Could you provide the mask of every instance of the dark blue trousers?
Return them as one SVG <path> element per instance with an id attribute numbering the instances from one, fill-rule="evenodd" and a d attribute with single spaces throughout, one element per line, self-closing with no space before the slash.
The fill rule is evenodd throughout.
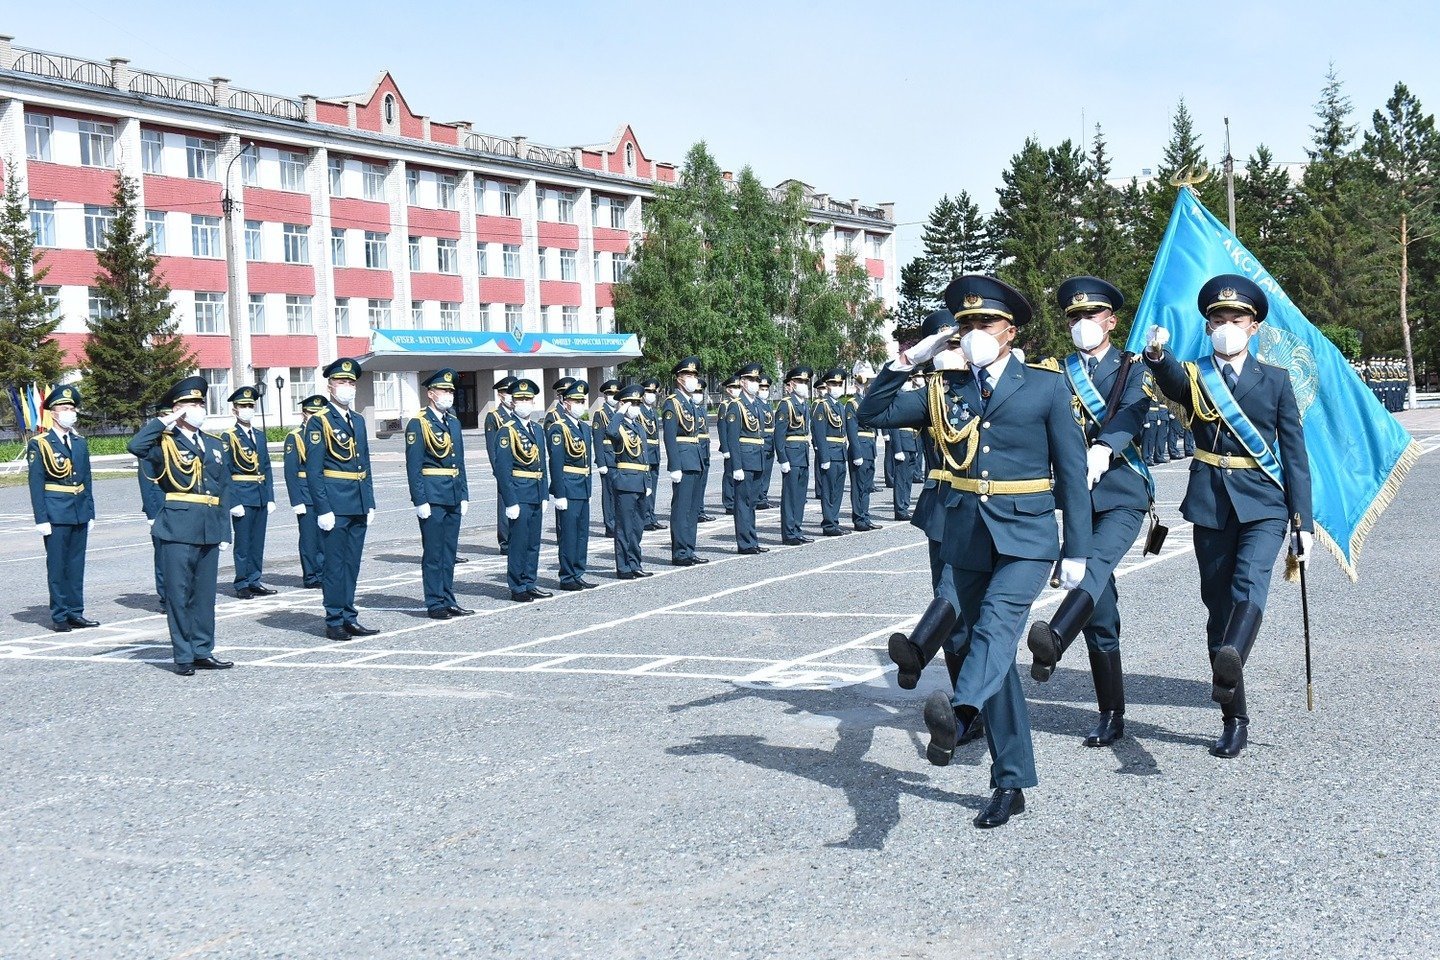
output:
<path id="1" fill-rule="evenodd" d="M 1232 514 L 1226 526 L 1218 530 L 1197 525 L 1193 527 L 1193 539 L 1199 571 L 1202 600 L 1208 610 L 1207 637 L 1211 657 L 1217 652 L 1224 638 L 1224 632 L 1234 606 L 1239 602 L 1248 601 L 1264 609 L 1268 596 L 1273 567 L 1286 539 L 1286 522 L 1278 519 L 1241 523 Z"/>
<path id="2" fill-rule="evenodd" d="M 1114 572 L 1136 540 L 1146 516 L 1146 511 L 1133 508 L 1115 508 L 1093 515 L 1092 552 L 1087 560 L 1085 576 L 1079 588 L 1089 594 L 1094 603 L 1093 614 L 1083 631 L 1088 648 L 1101 652 L 1112 652 L 1119 649 L 1120 617 L 1118 607 L 1118 597 Z M 1128 469 L 1118 466 L 1114 469 Z"/>
<path id="3" fill-rule="evenodd" d="M 453 592 L 454 573 L 461 522 L 460 507 L 456 505 L 431 504 L 431 516 L 419 521 L 422 543 L 422 579 L 426 609 L 432 611 L 458 605 Z"/>
<path id="4" fill-rule="evenodd" d="M 216 583 L 220 552 L 218 544 L 199 545 L 161 540 L 161 561 L 166 592 L 166 613 L 175 664 L 188 664 L 199 658 L 207 658 L 213 655 L 215 636 Z"/>
<path id="5" fill-rule="evenodd" d="M 793 540 L 803 536 L 803 525 L 809 479 L 809 463 L 792 463 L 788 472 L 782 474 L 781 511 L 782 539 Z"/>
<path id="6" fill-rule="evenodd" d="M 839 519 L 845 484 L 846 466 L 844 461 L 829 462 L 828 469 L 819 469 L 817 463 L 817 489 L 822 515 L 822 530 L 839 530 Z"/>
<path id="7" fill-rule="evenodd" d="M 318 528 L 316 517 L 313 507 L 307 507 L 306 513 L 297 516 L 297 524 L 299 532 L 299 552 L 302 570 L 302 581 L 305 586 L 311 586 L 322 583 L 323 567 L 323 553 L 321 549 L 321 533 Z"/>
<path id="8" fill-rule="evenodd" d="M 510 531 L 511 521 L 505 516 L 505 506 L 497 495 L 496 505 L 497 515 L 497 544 L 503 550 L 507 549 L 510 537 Z"/>
<path id="9" fill-rule="evenodd" d="M 697 540 L 698 517 L 703 503 L 703 488 L 701 484 L 701 472 L 682 472 L 681 479 L 678 483 L 672 483 L 672 497 L 670 513 L 670 535 L 673 560 L 686 560 L 694 558 Z"/>
<path id="10" fill-rule="evenodd" d="M 761 471 L 743 470 L 743 479 L 734 482 L 734 524 L 738 549 L 749 549 L 759 546 L 755 515 L 755 507 Z"/>
<path id="11" fill-rule="evenodd" d="M 891 477 L 894 511 L 897 516 L 910 513 L 912 509 L 913 483 L 918 466 L 916 455 L 907 454 L 904 461 L 896 462 L 891 458 L 886 462 L 893 464 Z"/>
<path id="12" fill-rule="evenodd" d="M 73 617 L 82 617 L 84 608 L 83 587 L 88 531 L 88 524 L 57 524 L 52 524 L 52 533 L 44 539 L 49 597 L 52 622 L 61 623 Z"/>
<path id="13" fill-rule="evenodd" d="M 152 535 L 154 575 L 156 594 L 159 599 L 165 601 L 165 596 L 163 569 L 161 559 L 161 541 Z"/>
<path id="14" fill-rule="evenodd" d="M 268 513 L 265 507 L 246 506 L 244 517 L 232 517 L 234 564 L 234 589 L 239 590 L 261 585 L 262 570 L 268 519 Z"/>
<path id="15" fill-rule="evenodd" d="M 616 571 L 621 574 L 637 572 L 642 569 L 641 541 L 643 534 L 643 493 L 615 490 L 615 525 L 614 548 Z"/>
<path id="16" fill-rule="evenodd" d="M 726 511 L 733 511 L 735 502 L 735 482 L 732 476 L 733 469 L 730 465 L 730 460 L 722 458 L 722 480 L 721 484 L 722 506 Z"/>
<path id="17" fill-rule="evenodd" d="M 870 514 L 870 501 L 874 483 L 875 465 L 873 460 L 865 460 L 858 467 L 852 461 L 848 463 L 848 471 L 850 479 L 851 524 L 858 525 L 870 524 L 872 522 Z"/>
<path id="18" fill-rule="evenodd" d="M 588 565 L 588 549 L 590 518 L 590 499 L 570 498 L 566 510 L 556 510 L 556 521 L 561 584 L 583 581 Z"/>
<path id="19" fill-rule="evenodd" d="M 541 535 L 541 508 L 539 504 L 522 504 L 518 518 L 510 522 L 510 539 L 507 557 L 507 582 L 511 593 L 522 593 L 538 586 L 538 569 Z"/>
<path id="20" fill-rule="evenodd" d="M 333 529 L 321 534 L 321 548 L 323 555 L 323 598 L 327 627 L 338 628 L 357 621 L 358 612 L 355 606 L 355 596 L 362 553 L 368 527 L 365 515 L 337 515 Z"/>
<path id="21" fill-rule="evenodd" d="M 612 475 L 608 469 L 600 478 L 601 487 L 600 496 L 604 530 L 607 536 L 613 536 L 615 520 L 614 515 L 614 489 Z"/>
<path id="22" fill-rule="evenodd" d="M 767 450 L 757 492 L 757 503 L 764 504 L 770 504 L 770 493 L 775 465 L 775 458 L 774 453 Z"/>
<path id="23" fill-rule="evenodd" d="M 650 464 L 646 482 L 647 488 L 643 503 L 643 516 L 646 526 L 657 522 L 655 508 L 658 486 L 659 468 L 658 464 Z"/>

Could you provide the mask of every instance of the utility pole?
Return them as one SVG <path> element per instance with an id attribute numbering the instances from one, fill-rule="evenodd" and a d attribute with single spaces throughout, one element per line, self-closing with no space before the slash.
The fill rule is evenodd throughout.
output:
<path id="1" fill-rule="evenodd" d="M 1231 150 L 1230 130 L 1229 119 L 1225 116 L 1226 153 L 1224 159 L 1224 169 L 1226 181 L 1228 220 L 1229 229 L 1233 235 L 1236 229 L 1234 181 L 1234 160 Z"/>

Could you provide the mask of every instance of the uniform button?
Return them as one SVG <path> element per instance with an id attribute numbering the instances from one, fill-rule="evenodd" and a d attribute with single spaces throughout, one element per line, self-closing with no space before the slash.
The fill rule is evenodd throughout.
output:
<path id="1" fill-rule="evenodd" d="M 988 429 L 991 425 L 989 421 L 984 421 L 981 425 L 983 429 Z"/>
<path id="2" fill-rule="evenodd" d="M 987 445 L 982 447 L 982 453 L 986 453 L 990 452 L 990 447 Z"/>
<path id="3" fill-rule="evenodd" d="M 981 474 L 982 478 L 988 478 L 989 474 L 988 470 L 982 470 Z"/>
<path id="4" fill-rule="evenodd" d="M 989 495 L 982 494 L 979 499 L 983 502 L 988 502 Z"/>

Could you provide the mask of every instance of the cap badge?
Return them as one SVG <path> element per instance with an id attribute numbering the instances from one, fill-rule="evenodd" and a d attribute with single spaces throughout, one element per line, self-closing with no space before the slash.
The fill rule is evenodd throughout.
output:
<path id="1" fill-rule="evenodd" d="M 1237 292 L 1234 288 L 1228 287 L 1220 289 L 1219 298 L 1223 300 L 1232 300 L 1236 298 Z"/>
<path id="2" fill-rule="evenodd" d="M 983 297 L 978 294 L 973 293 L 965 295 L 963 302 L 964 307 L 969 308 L 974 308 L 980 306 L 983 302 Z"/>
<path id="3" fill-rule="evenodd" d="M 1072 304 L 1079 304 L 1087 302 L 1088 298 L 1088 294 L 1082 291 L 1074 294 L 1072 298 Z"/>

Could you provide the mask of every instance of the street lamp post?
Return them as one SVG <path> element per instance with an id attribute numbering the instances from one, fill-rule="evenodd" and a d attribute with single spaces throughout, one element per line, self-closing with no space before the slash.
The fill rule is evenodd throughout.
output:
<path id="1" fill-rule="evenodd" d="M 286 381 L 283 376 L 277 375 L 274 379 L 277 392 L 277 415 L 279 419 L 279 426 L 283 431 L 283 410 L 284 406 L 283 399 L 283 393 Z"/>
<path id="2" fill-rule="evenodd" d="M 241 307 L 238 288 L 238 267 L 234 238 L 235 234 L 232 216 L 237 204 L 230 191 L 230 178 L 235 162 L 256 148 L 254 142 L 248 142 L 227 163 L 223 180 L 223 189 L 221 201 L 226 267 L 226 297 L 231 323 L 231 329 L 237 332 L 231 343 L 232 367 L 236 382 L 243 382 L 242 377 L 248 379 L 254 369 L 250 363 L 249 339 L 250 333 L 248 321 L 242 321 Z"/>

